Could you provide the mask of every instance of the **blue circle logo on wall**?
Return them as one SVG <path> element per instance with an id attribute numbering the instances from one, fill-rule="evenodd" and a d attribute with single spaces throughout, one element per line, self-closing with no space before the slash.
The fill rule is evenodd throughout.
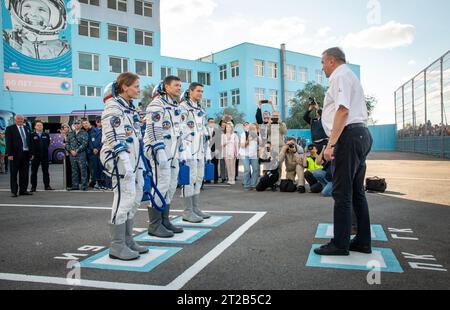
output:
<path id="1" fill-rule="evenodd" d="M 72 85 L 68 82 L 63 82 L 61 85 L 61 89 L 65 91 L 66 91 L 70 90 L 71 86 Z"/>

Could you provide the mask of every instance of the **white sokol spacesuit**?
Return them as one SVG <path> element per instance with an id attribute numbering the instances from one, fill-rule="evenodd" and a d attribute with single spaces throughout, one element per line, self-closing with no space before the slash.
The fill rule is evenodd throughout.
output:
<path id="1" fill-rule="evenodd" d="M 70 50 L 70 46 L 64 38 L 60 38 L 60 34 L 66 29 L 67 23 L 67 14 L 64 0 L 6 0 L 5 5 L 10 13 L 12 29 L 3 30 L 3 38 L 9 45 L 26 56 L 38 59 L 53 59 L 61 56 L 65 54 Z"/>
<path id="2" fill-rule="evenodd" d="M 133 226 L 134 218 L 139 207 L 143 196 L 143 164 L 140 155 L 140 145 L 141 133 L 139 121 L 139 116 L 132 103 L 125 100 L 116 93 L 116 84 L 111 84 L 106 87 L 104 96 L 105 108 L 102 114 L 102 139 L 103 145 L 100 156 L 101 161 L 107 171 L 112 177 L 112 182 L 114 193 L 110 227 L 112 239 L 110 253 L 111 258 L 123 260 L 130 260 L 138 258 L 140 254 L 144 254 L 148 252 L 147 248 L 139 246 L 133 239 Z"/>
<path id="3" fill-rule="evenodd" d="M 163 83 L 155 88 L 154 95 L 155 99 L 148 106 L 146 112 L 146 129 L 144 139 L 144 146 L 145 156 L 149 159 L 155 185 L 163 199 L 156 195 L 153 188 L 151 195 L 154 197 L 154 204 L 160 208 L 166 203 L 165 211 L 161 212 L 153 206 L 148 206 L 149 218 L 149 235 L 164 238 L 170 238 L 174 236 L 174 233 L 182 233 L 183 229 L 172 225 L 169 220 L 170 206 L 178 185 L 179 159 L 180 150 L 183 147 L 181 133 L 181 111 L 177 102 L 165 93 Z"/>
<path id="4" fill-rule="evenodd" d="M 201 189 L 203 182 L 205 170 L 205 160 L 211 160 L 211 151 L 209 145 L 209 136 L 207 128 L 206 113 L 200 104 L 189 98 L 189 91 L 186 91 L 182 99 L 181 107 L 183 123 L 183 133 L 193 133 L 188 135 L 184 143 L 187 154 L 186 164 L 190 167 L 190 184 L 182 187 L 182 197 L 184 198 L 185 208 L 183 215 L 183 220 L 194 223 L 198 223 L 211 217 L 210 215 L 205 213 L 200 210 L 200 203 L 199 198 Z"/>

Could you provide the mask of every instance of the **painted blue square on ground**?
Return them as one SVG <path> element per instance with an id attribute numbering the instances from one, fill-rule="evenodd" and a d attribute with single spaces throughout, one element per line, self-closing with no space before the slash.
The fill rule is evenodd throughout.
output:
<path id="1" fill-rule="evenodd" d="M 152 243 L 152 242 L 159 243 L 182 244 L 192 244 L 199 239 L 211 231 L 211 229 L 203 228 L 184 228 L 184 232 L 180 234 L 175 234 L 175 236 L 171 238 L 161 238 L 149 236 L 147 231 L 135 237 L 134 239 L 139 242 L 143 242 Z"/>
<path id="2" fill-rule="evenodd" d="M 373 270 L 373 266 L 376 265 L 381 272 L 398 273 L 403 273 L 403 270 L 392 250 L 387 248 L 372 248 L 373 253 L 371 255 L 354 252 L 350 252 L 350 256 L 321 256 L 314 253 L 315 249 L 320 247 L 322 245 L 314 244 L 310 252 L 306 266 L 311 267 L 354 270 L 361 270 L 368 271 Z"/>
<path id="3" fill-rule="evenodd" d="M 316 234 L 315 238 L 320 239 L 332 239 L 334 235 L 333 231 L 334 225 L 332 224 L 319 224 Z M 371 232 L 372 240 L 375 241 L 380 241 L 387 242 L 388 240 L 383 228 L 381 225 L 371 225 Z"/>
<path id="4" fill-rule="evenodd" d="M 173 224 L 178 226 L 189 227 L 210 227 L 214 228 L 218 227 L 227 221 L 233 217 L 231 216 L 213 216 L 212 215 L 210 219 L 205 219 L 203 222 L 199 223 L 191 223 L 183 221 L 182 217 L 180 216 L 173 220 Z"/>
<path id="5" fill-rule="evenodd" d="M 87 268 L 107 270 L 132 271 L 133 272 L 149 272 L 177 253 L 182 250 L 182 248 L 172 247 L 146 247 L 151 251 L 147 254 L 141 255 L 139 259 L 132 261 L 126 261 L 114 260 L 109 258 L 109 249 L 99 253 L 80 262 L 81 268 Z"/>

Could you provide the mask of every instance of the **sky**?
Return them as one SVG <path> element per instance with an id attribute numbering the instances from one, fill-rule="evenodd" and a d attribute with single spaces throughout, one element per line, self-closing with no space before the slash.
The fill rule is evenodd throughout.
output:
<path id="1" fill-rule="evenodd" d="M 335 46 L 343 47 L 349 62 L 361 65 L 361 80 L 366 94 L 375 96 L 379 101 L 372 117 L 379 124 L 390 124 L 395 122 L 394 92 L 403 84 L 437 59 L 450 49 L 450 0 L 309 0 L 283 0 L 271 1 L 249 0 L 161 0 L 162 55 L 192 59 L 199 58 L 243 42 L 248 42 L 276 47 L 285 42 L 288 50 L 320 56 L 325 49 Z"/>

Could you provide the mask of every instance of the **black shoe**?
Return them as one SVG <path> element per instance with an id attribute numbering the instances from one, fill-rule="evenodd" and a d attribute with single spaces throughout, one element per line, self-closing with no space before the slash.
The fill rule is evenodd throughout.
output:
<path id="1" fill-rule="evenodd" d="M 350 254 L 348 250 L 342 249 L 337 248 L 333 243 L 328 243 L 328 244 L 321 246 L 321 247 L 314 250 L 314 253 L 318 255 L 325 256 L 349 256 Z"/>
<path id="2" fill-rule="evenodd" d="M 16 198 L 19 196 L 15 193 L 12 193 L 11 196 L 12 198 Z"/>
<path id="3" fill-rule="evenodd" d="M 306 190 L 304 186 L 299 186 L 297 190 L 298 192 L 302 194 L 306 193 Z"/>
<path id="4" fill-rule="evenodd" d="M 19 193 L 20 196 L 30 196 L 34 194 L 31 193 L 26 191 L 26 192 Z"/>
<path id="5" fill-rule="evenodd" d="M 72 187 L 68 190 L 71 191 L 79 191 L 80 190 L 79 187 Z"/>
<path id="6" fill-rule="evenodd" d="M 32 193 L 36 192 L 36 188 L 31 188 L 30 192 Z"/>
<path id="7" fill-rule="evenodd" d="M 44 190 L 48 191 L 52 191 L 55 190 L 51 187 L 49 186 L 44 188 L 46 189 Z"/>
<path id="8" fill-rule="evenodd" d="M 85 192 L 89 191 L 89 188 L 88 187 L 85 187 L 81 190 Z"/>
<path id="9" fill-rule="evenodd" d="M 349 250 L 353 252 L 357 252 L 365 254 L 372 254 L 372 250 L 371 246 L 363 246 L 359 245 L 355 239 L 353 239 L 350 244 L 350 246 Z"/>

